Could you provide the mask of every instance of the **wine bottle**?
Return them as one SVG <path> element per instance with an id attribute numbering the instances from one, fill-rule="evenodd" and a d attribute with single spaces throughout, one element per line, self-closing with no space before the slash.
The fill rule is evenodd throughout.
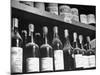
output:
<path id="1" fill-rule="evenodd" d="M 96 60 L 95 57 L 96 59 L 95 54 L 94 50 L 91 49 L 90 41 L 90 37 L 88 35 L 87 37 L 87 52 L 88 58 L 89 68 L 95 68 L 96 66 Z"/>
<path id="2" fill-rule="evenodd" d="M 83 67 L 82 62 L 83 64 L 82 59 L 82 52 L 79 47 L 77 36 L 77 33 L 75 31 L 73 34 L 74 40 L 73 47 L 74 47 L 73 51 L 74 55 L 75 66 L 74 66 L 76 70 L 78 70 L 82 69 L 82 65 Z"/>
<path id="3" fill-rule="evenodd" d="M 83 42 L 83 36 L 81 35 L 79 35 L 79 41 L 80 49 L 82 53 L 82 63 L 83 61 L 82 66 L 83 64 L 82 68 L 84 69 L 88 68 L 88 58 L 86 50 L 84 49 Z"/>
<path id="4" fill-rule="evenodd" d="M 18 19 L 17 18 L 13 18 L 13 25 L 14 27 L 12 31 L 11 38 L 11 72 L 14 73 L 22 73 L 22 68 L 23 62 L 22 58 L 23 60 L 23 52 L 22 43 L 22 39 L 19 33 L 18 28 Z"/>
<path id="5" fill-rule="evenodd" d="M 66 28 L 64 31 L 65 37 L 65 41 L 63 50 L 64 52 L 64 70 L 73 70 L 74 68 L 74 62 L 73 53 L 73 49 L 70 43 L 68 30 Z"/>
<path id="6" fill-rule="evenodd" d="M 53 29 L 54 33 L 53 41 L 52 41 L 54 53 L 54 69 L 55 71 L 60 70 L 64 70 L 64 66 L 63 53 L 63 46 L 61 40 L 59 38 L 58 31 L 58 27 L 56 25 Z"/>
<path id="7" fill-rule="evenodd" d="M 33 24 L 29 24 L 29 33 L 30 33 L 28 37 L 28 41 L 29 41 L 26 45 L 26 54 L 27 52 L 26 57 L 26 71 L 29 72 L 39 72 L 40 70 L 39 57 L 39 46 L 35 43 L 33 35 L 34 31 L 34 25 Z"/>
<path id="8" fill-rule="evenodd" d="M 53 53 L 52 48 L 48 43 L 47 35 L 48 31 L 48 29 L 45 25 L 45 27 L 43 27 L 43 34 L 44 42 L 41 46 L 40 48 L 41 60 L 41 72 L 46 71 L 53 71 Z"/>

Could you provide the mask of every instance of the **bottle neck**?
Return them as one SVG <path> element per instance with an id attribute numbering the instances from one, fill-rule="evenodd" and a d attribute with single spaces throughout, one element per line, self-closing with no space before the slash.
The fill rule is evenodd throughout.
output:
<path id="1" fill-rule="evenodd" d="M 65 41 L 64 47 L 70 50 L 71 48 L 72 50 L 71 42 L 70 44 L 69 36 L 67 36 L 66 38 L 65 36 L 66 43 Z"/>
<path id="2" fill-rule="evenodd" d="M 56 33 L 54 32 L 53 42 L 52 42 L 54 50 L 62 50 L 63 46 L 61 40 L 60 41 L 58 33 Z"/>
<path id="3" fill-rule="evenodd" d="M 77 40 L 74 40 L 74 48 L 78 48 L 78 44 Z"/>
<path id="4" fill-rule="evenodd" d="M 28 43 L 27 42 L 27 36 L 25 36 L 25 43 L 24 44 Z"/>
<path id="5" fill-rule="evenodd" d="M 21 40 L 22 42 L 23 40 L 19 32 L 18 27 L 14 27 L 14 37 L 15 37 Z"/>
<path id="6" fill-rule="evenodd" d="M 20 47 L 18 38 L 16 41 L 16 46 L 19 47 Z"/>
<path id="7" fill-rule="evenodd" d="M 22 30 L 22 32 L 23 44 L 24 46 L 27 42 L 27 31 L 26 30 Z"/>
<path id="8" fill-rule="evenodd" d="M 68 35 L 67 37 L 65 37 L 67 45 L 68 44 L 70 44 L 69 37 Z"/>
<path id="9" fill-rule="evenodd" d="M 23 42 L 23 40 L 20 35 L 18 31 L 18 28 L 14 28 L 14 31 L 12 33 L 12 46 L 17 47 L 21 47 Z"/>
<path id="10" fill-rule="evenodd" d="M 91 46 L 89 42 L 87 42 L 87 50 L 90 50 L 91 48 Z"/>
<path id="11" fill-rule="evenodd" d="M 44 39 L 45 42 L 43 43 L 48 44 L 47 35 L 48 34 L 43 34 L 44 38 Z"/>
<path id="12" fill-rule="evenodd" d="M 33 31 L 32 33 L 31 31 L 31 43 L 35 43 L 34 42 Z"/>
<path id="13" fill-rule="evenodd" d="M 14 32 L 18 32 L 18 27 L 14 27 Z"/>
<path id="14" fill-rule="evenodd" d="M 59 38 L 58 33 L 55 33 L 54 31 L 54 38 Z"/>
<path id="15" fill-rule="evenodd" d="M 83 49 L 84 49 L 83 44 L 84 43 L 80 43 L 80 48 Z"/>
<path id="16" fill-rule="evenodd" d="M 27 41 L 27 34 L 23 34 L 25 35 L 25 44 Z"/>

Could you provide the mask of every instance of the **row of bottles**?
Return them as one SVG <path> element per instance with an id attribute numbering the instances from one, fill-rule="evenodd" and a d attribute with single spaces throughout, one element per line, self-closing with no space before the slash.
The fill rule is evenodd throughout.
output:
<path id="1" fill-rule="evenodd" d="M 34 31 L 34 26 L 33 24 L 29 24 L 28 28 L 29 32 L 28 34 L 26 30 L 22 30 L 23 35 L 22 36 L 19 34 L 18 27 L 18 20 L 17 18 L 13 18 L 13 25 L 11 33 L 11 72 L 14 73 L 21 73 L 36 72 L 40 72 L 55 71 L 59 71 L 63 70 L 67 71 L 70 70 L 74 70 L 78 69 L 79 70 L 89 68 L 94 68 L 96 67 L 95 58 L 95 54 L 94 50 L 91 49 L 90 42 L 90 38 L 91 37 L 87 36 L 87 44 L 86 49 L 84 48 L 83 43 L 83 36 L 81 35 L 79 35 L 79 38 L 76 32 L 73 33 L 73 37 L 74 41 L 73 42 L 73 47 L 70 42 L 69 33 L 67 29 L 64 30 L 64 34 L 65 40 L 64 47 L 59 37 L 58 32 L 58 28 L 56 25 L 53 29 L 54 35 L 53 33 L 53 38 L 52 45 L 50 45 L 48 41 L 49 41 L 48 36 L 48 30 L 47 26 L 44 26 L 43 29 L 43 41 L 44 41 L 42 45 L 40 46 L 35 43 L 34 36 L 33 37 Z M 79 44 L 78 45 L 78 41 L 77 43 L 78 39 L 79 40 Z"/>

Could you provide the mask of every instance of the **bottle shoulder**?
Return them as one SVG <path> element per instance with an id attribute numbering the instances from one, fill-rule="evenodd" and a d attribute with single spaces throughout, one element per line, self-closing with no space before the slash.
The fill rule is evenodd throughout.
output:
<path id="1" fill-rule="evenodd" d="M 36 46 L 38 49 L 39 47 L 36 43 L 32 42 L 30 42 L 26 44 L 26 47 L 32 46 Z"/>
<path id="2" fill-rule="evenodd" d="M 18 32 L 11 32 L 11 35 L 12 39 L 20 39 L 22 42 L 23 40 L 21 36 Z"/>
<path id="3" fill-rule="evenodd" d="M 54 38 L 52 42 L 52 44 L 57 44 L 58 43 L 62 45 L 62 43 L 60 39 L 58 38 Z"/>
<path id="4" fill-rule="evenodd" d="M 48 44 L 43 44 L 39 47 L 42 48 L 49 47 L 51 50 L 52 48 L 53 47 Z"/>
<path id="5" fill-rule="evenodd" d="M 82 50 L 79 48 L 74 48 L 73 51 L 74 54 L 82 54 Z"/>
<path id="6" fill-rule="evenodd" d="M 59 50 L 57 49 L 61 50 L 60 49 L 62 50 L 63 49 L 63 45 L 60 39 L 58 38 L 54 38 L 52 42 L 52 47 L 53 45 L 54 50 Z"/>
<path id="7" fill-rule="evenodd" d="M 63 50 L 73 50 L 73 47 L 69 44 L 70 45 L 65 44 L 63 48 Z"/>

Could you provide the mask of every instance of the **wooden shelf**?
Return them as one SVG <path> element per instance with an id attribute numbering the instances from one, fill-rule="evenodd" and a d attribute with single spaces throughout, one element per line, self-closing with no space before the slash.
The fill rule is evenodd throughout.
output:
<path id="1" fill-rule="evenodd" d="M 50 72 L 33 72 L 31 73 L 25 73 L 27 74 L 20 73 L 16 74 L 18 73 L 14 74 L 10 74 L 13 75 L 32 75 L 38 73 L 52 73 Z M 92 70 L 96 70 L 96 68 L 88 68 L 88 69 L 76 70 L 69 70 L 72 71 L 79 71 Z M 66 71 L 55 71 L 58 72 L 68 72 Z"/>
<path id="2" fill-rule="evenodd" d="M 49 18 L 53 20 L 55 20 L 66 23 L 67 22 L 64 22 L 62 17 L 61 16 L 57 16 L 48 12 L 37 9 L 38 8 L 31 7 L 27 5 L 20 3 L 17 1 L 12 1 L 11 6 L 13 8 L 15 8 L 23 11 L 37 15 Z M 97 29 L 93 26 L 89 25 L 78 22 L 72 21 L 72 25 L 71 23 L 72 26 L 76 26 L 88 29 L 95 31 Z"/>

